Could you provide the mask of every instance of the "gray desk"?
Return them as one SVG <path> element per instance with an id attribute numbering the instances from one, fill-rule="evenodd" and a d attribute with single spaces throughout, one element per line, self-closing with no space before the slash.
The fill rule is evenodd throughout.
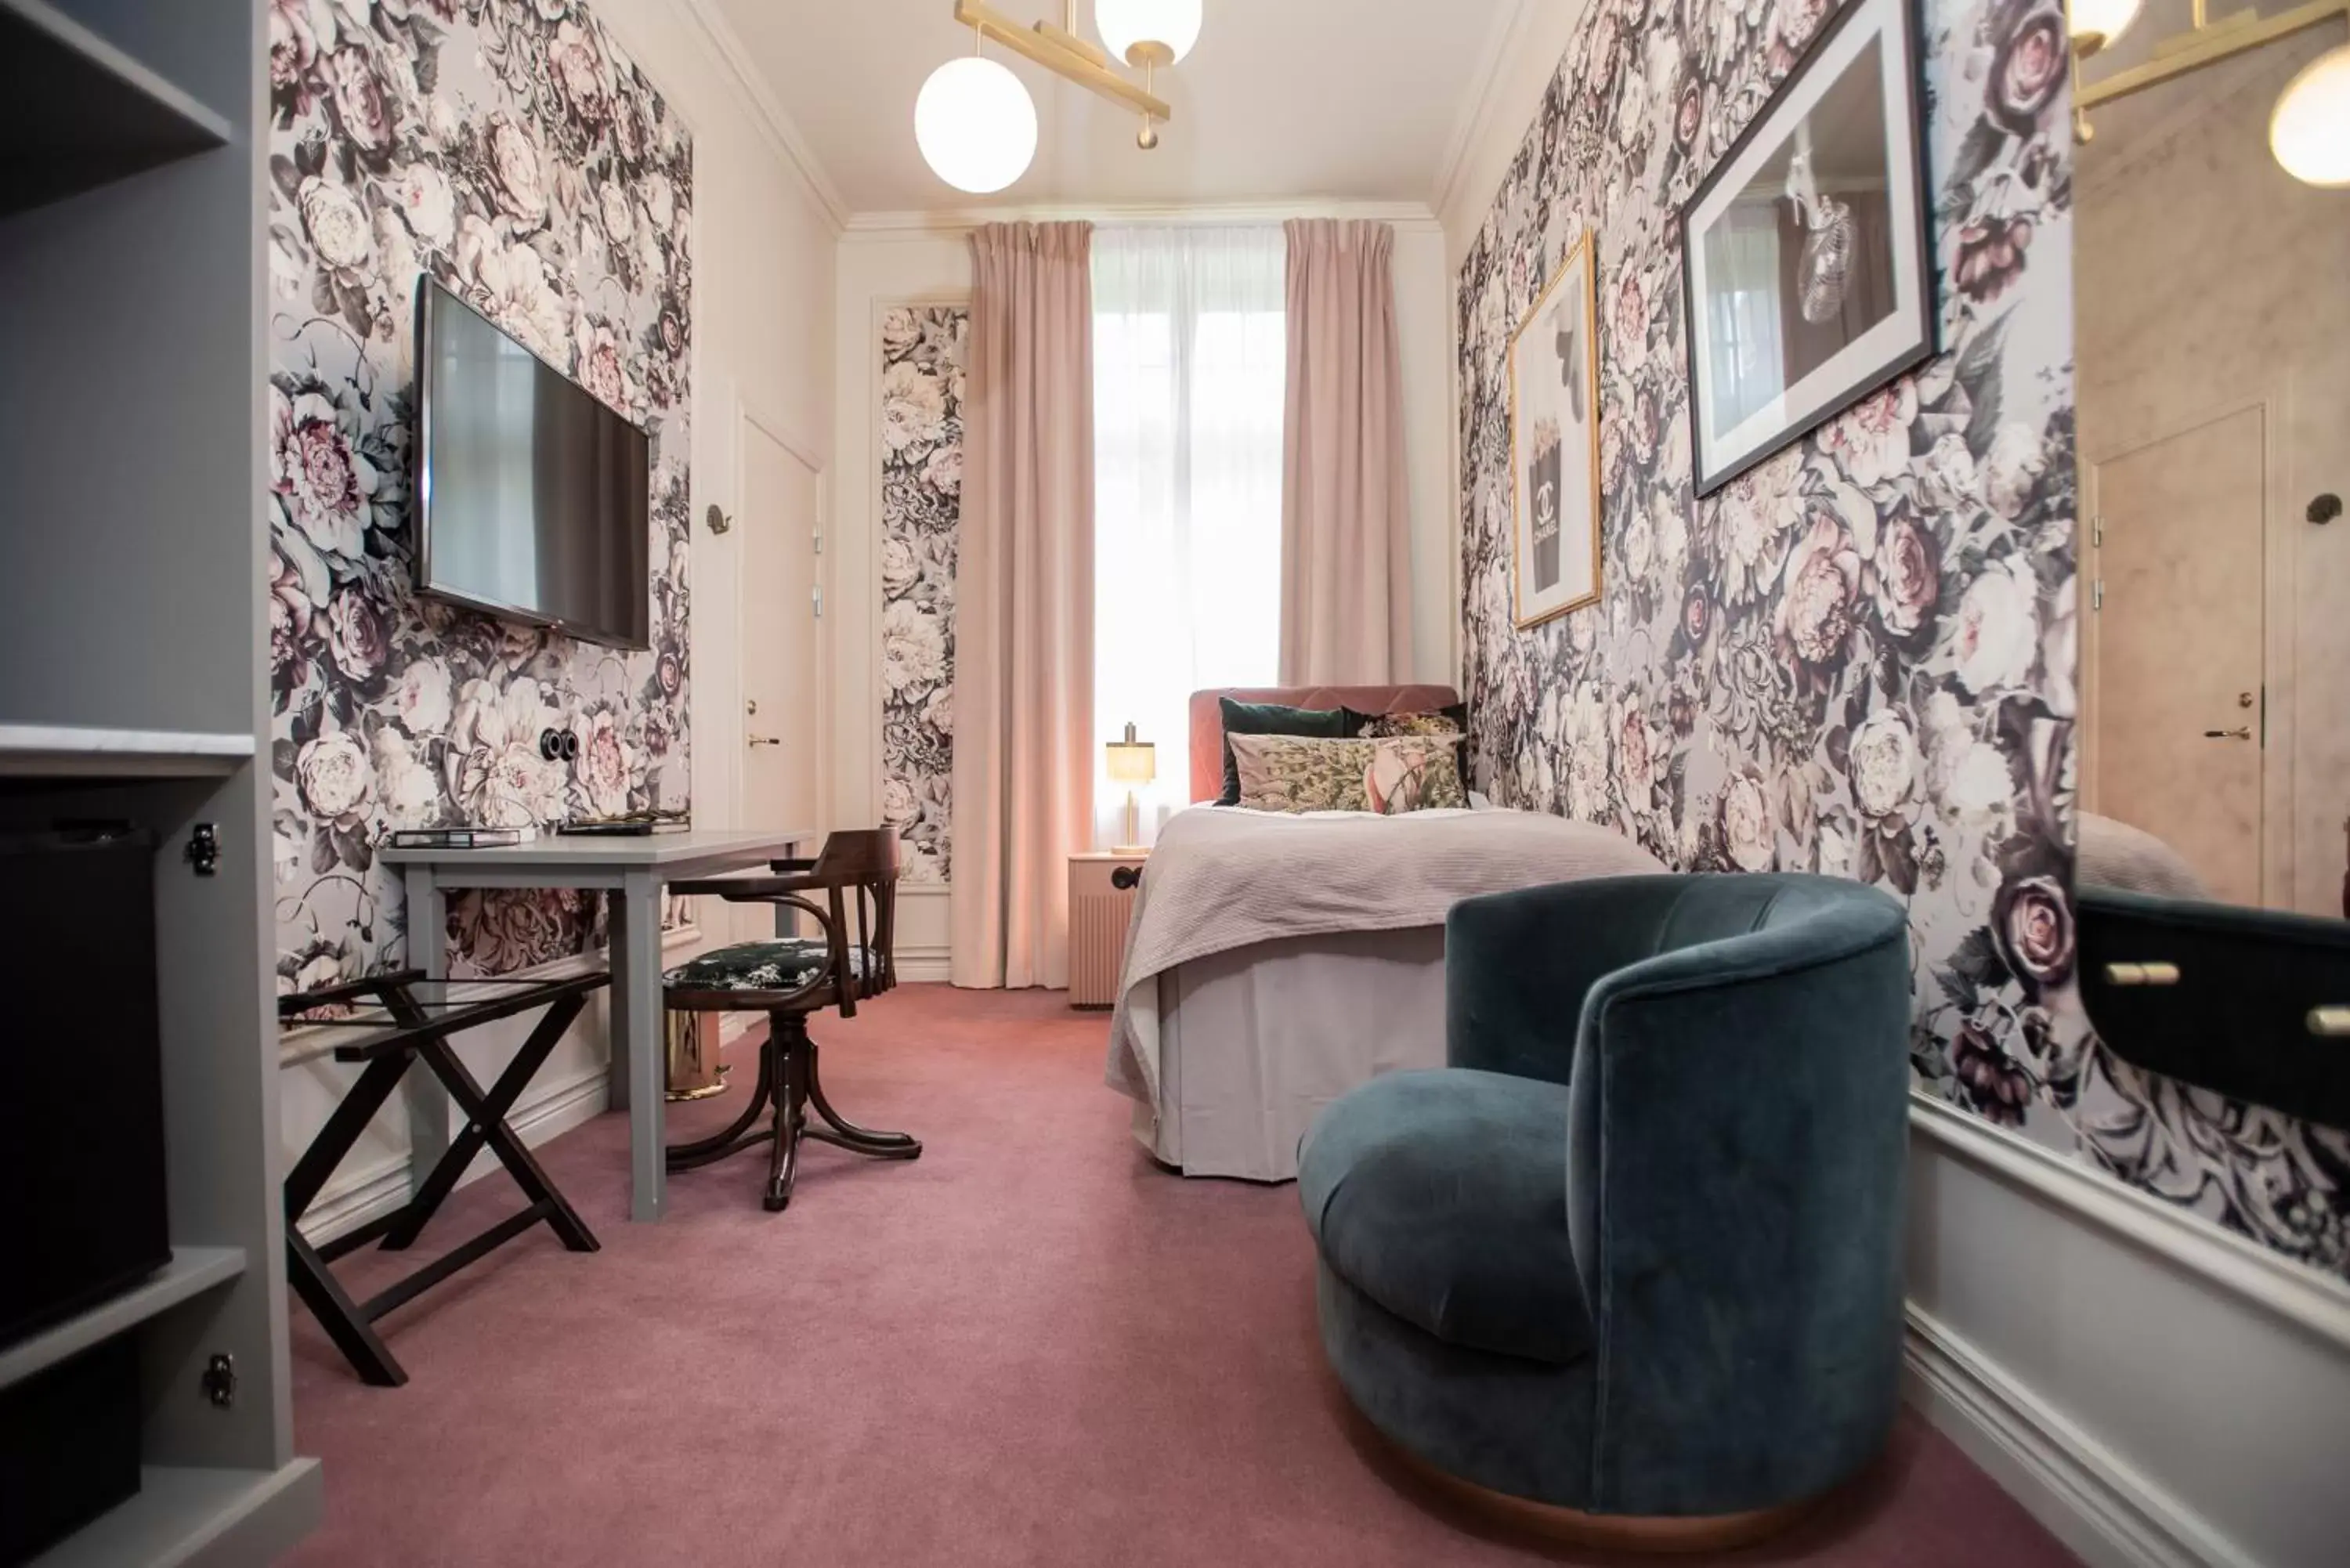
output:
<path id="1" fill-rule="evenodd" d="M 446 931 L 446 894 L 450 888 L 572 888 L 605 890 L 609 898 L 612 1036 L 611 1099 L 630 1116 L 631 1220 L 654 1223 L 665 1210 L 665 1054 L 662 999 L 661 890 L 666 885 L 761 867 L 816 837 L 812 829 L 704 830 L 645 837 L 546 836 L 520 846 L 494 849 L 385 849 L 380 858 L 402 869 L 406 887 L 411 962 L 435 980 L 446 978 L 446 940 L 414 940 L 415 933 Z M 416 1174 L 432 1169 L 451 1138 L 447 1099 L 437 1085 L 414 1075 L 409 1104 Z"/>

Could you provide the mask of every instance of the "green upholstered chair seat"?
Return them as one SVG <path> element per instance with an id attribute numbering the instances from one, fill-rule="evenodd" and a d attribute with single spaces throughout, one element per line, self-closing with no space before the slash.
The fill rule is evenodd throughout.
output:
<path id="1" fill-rule="evenodd" d="M 1348 1096 L 1347 1115 L 1322 1122 L 1300 1156 L 1300 1196 L 1318 1247 L 1330 1270 L 1395 1316 L 1451 1345 L 1560 1365 L 1588 1355 L 1592 1338 L 1567 1222 L 1565 1137 L 1569 1093 L 1564 1085 L 1489 1072 L 1402 1072 L 1380 1077 Z"/>
<path id="2" fill-rule="evenodd" d="M 762 992 L 794 991 L 812 982 L 824 973 L 830 959 L 827 943 L 818 938 L 795 938 L 748 941 L 716 950 L 666 971 L 664 984 L 671 990 L 707 992 Z M 869 972 L 870 958 L 866 949 L 850 949 L 850 963 L 859 976 Z"/>

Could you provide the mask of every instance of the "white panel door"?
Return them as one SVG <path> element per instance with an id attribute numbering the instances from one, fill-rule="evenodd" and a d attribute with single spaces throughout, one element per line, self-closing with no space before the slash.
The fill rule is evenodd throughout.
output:
<path id="1" fill-rule="evenodd" d="M 2263 735 L 2265 418 L 2255 406 L 2096 465 L 2096 490 L 2103 544 L 2095 552 L 2103 591 L 2090 715 L 2096 762 L 2093 809 L 2151 833 L 2173 845 L 2222 901 L 2252 906 L 2262 903 Z"/>
<path id="2" fill-rule="evenodd" d="M 814 827 L 821 818 L 820 772 L 825 731 L 817 572 L 821 483 L 818 472 L 751 416 L 740 425 L 742 472 L 741 688 L 745 702 L 742 826 L 747 828 Z"/>

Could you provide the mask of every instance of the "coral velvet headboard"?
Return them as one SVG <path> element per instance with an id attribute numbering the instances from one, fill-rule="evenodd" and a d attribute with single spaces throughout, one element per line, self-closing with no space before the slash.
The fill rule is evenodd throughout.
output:
<path id="1" fill-rule="evenodd" d="M 1436 685 L 1404 685 L 1397 686 L 1327 687 L 1210 690 L 1193 693 L 1190 701 L 1190 753 L 1191 801 L 1209 803 L 1219 798 L 1224 787 L 1222 754 L 1223 740 L 1220 701 L 1226 698 L 1251 703 L 1273 703 L 1309 709 L 1347 708 L 1374 714 L 1430 711 L 1457 704 L 1461 700 L 1454 688 Z"/>

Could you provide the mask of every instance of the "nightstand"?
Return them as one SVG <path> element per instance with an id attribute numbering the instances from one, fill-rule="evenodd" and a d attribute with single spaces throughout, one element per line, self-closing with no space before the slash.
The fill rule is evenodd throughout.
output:
<path id="1" fill-rule="evenodd" d="M 1116 1006 L 1130 920 L 1148 851 L 1084 853 L 1069 857 L 1068 968 L 1072 1007 L 1085 1010 L 1109 1010 Z"/>

